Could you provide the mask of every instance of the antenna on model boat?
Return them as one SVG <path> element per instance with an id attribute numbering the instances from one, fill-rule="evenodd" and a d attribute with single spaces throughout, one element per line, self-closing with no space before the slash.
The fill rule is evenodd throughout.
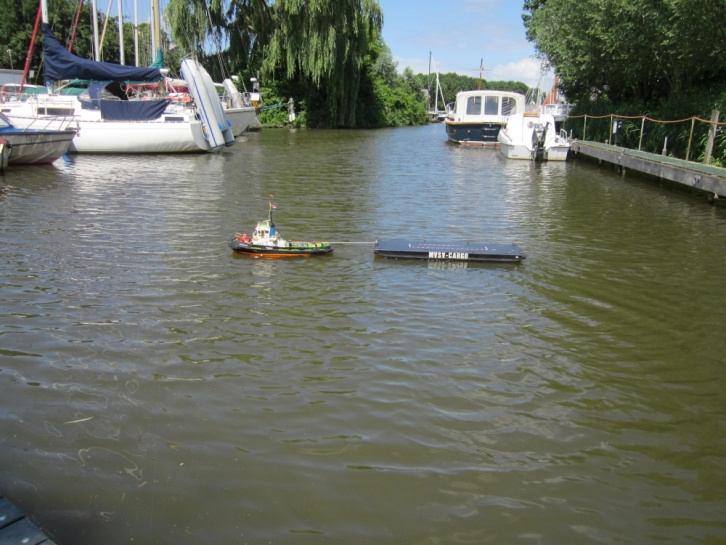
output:
<path id="1" fill-rule="evenodd" d="M 269 223 L 271 228 L 274 228 L 274 224 L 272 218 L 272 210 L 277 208 L 275 204 L 274 205 L 271 199 L 267 202 L 269 203 L 268 218 Z M 272 197 L 272 196 L 273 195 L 269 196 Z"/>

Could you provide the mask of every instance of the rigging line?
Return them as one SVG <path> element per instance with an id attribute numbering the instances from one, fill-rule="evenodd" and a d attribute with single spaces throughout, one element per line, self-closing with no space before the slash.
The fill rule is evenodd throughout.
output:
<path id="1" fill-rule="evenodd" d="M 206 1 L 204 3 L 210 27 L 210 32 L 212 33 L 213 39 L 216 43 L 217 49 L 216 54 L 222 77 L 225 80 L 228 76 L 228 72 L 224 64 L 221 54 L 221 40 L 215 31 L 209 7 Z"/>
<path id="2" fill-rule="evenodd" d="M 378 242 L 376 241 L 330 241 L 329 244 L 346 245 L 346 244 L 351 245 L 370 245 L 375 244 Z"/>

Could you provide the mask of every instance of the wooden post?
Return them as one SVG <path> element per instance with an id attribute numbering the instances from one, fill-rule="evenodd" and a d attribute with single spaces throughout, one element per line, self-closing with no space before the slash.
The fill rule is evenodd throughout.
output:
<path id="1" fill-rule="evenodd" d="M 694 131 L 695 117 L 691 117 L 691 125 L 688 142 L 686 156 L 685 158 L 687 162 L 689 159 L 692 140 L 693 132 Z"/>
<path id="2" fill-rule="evenodd" d="M 720 112 L 717 110 L 713 110 L 711 114 L 710 126 L 709 131 L 708 138 L 706 146 L 704 162 L 706 164 L 710 164 L 713 149 Z"/>
<path id="3" fill-rule="evenodd" d="M 639 152 L 641 150 L 642 142 L 644 134 L 644 127 L 646 118 L 647 117 L 643 116 L 641 124 L 641 125 L 638 148 Z"/>
<path id="4" fill-rule="evenodd" d="M 585 141 L 586 139 L 586 135 L 585 137 L 586 131 L 586 126 L 587 118 L 587 114 L 584 115 L 584 120 L 583 131 L 582 140 Z"/>
<path id="5" fill-rule="evenodd" d="M 665 156 L 667 155 L 667 151 L 668 137 L 666 136 L 664 140 L 664 143 L 661 155 Z"/>
<path id="6" fill-rule="evenodd" d="M 613 130 L 613 116 L 611 113 L 610 118 L 610 125 L 608 141 L 608 145 L 612 144 L 611 143 Z"/>

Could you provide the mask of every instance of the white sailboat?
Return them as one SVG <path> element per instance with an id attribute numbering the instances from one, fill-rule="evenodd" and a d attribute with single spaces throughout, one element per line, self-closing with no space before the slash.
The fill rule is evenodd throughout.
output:
<path id="1" fill-rule="evenodd" d="M 443 122 L 446 118 L 446 110 L 439 110 L 438 103 L 439 96 L 441 97 L 442 105 L 445 105 L 445 100 L 440 83 L 438 68 L 435 73 L 436 83 L 434 98 L 434 103 L 433 110 L 429 109 L 428 115 L 431 122 Z M 429 62 L 429 77 L 430 79 L 432 57 L 430 51 Z M 428 99 L 430 109 L 430 96 Z"/>
<path id="2" fill-rule="evenodd" d="M 79 78 L 113 83 L 105 86 L 89 87 L 88 95 L 66 96 L 51 93 L 32 96 L 26 100 L 3 104 L 1 109 L 17 127 L 60 129 L 70 127 L 78 129 L 70 151 L 82 153 L 161 153 L 214 151 L 232 143 L 234 139 L 220 104 L 216 101 L 216 108 L 202 97 L 216 96 L 216 91 L 206 71 L 195 61 L 187 60 L 187 86 L 195 89 L 198 97 L 195 103 L 172 103 L 163 97 L 144 100 L 129 100 L 124 90 L 124 82 L 129 80 L 154 82 L 162 78 L 161 70 L 154 68 L 138 68 L 81 59 L 66 51 L 44 22 L 45 75 L 48 80 Z M 153 0 L 157 8 L 151 12 L 158 14 L 158 0 Z M 154 23 L 154 32 L 159 31 L 159 25 Z M 161 41 L 157 35 L 155 44 Z M 40 4 L 44 8 L 45 0 Z"/>

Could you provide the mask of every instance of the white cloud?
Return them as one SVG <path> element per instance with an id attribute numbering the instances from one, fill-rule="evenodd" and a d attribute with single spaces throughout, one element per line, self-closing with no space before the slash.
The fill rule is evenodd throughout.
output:
<path id="1" fill-rule="evenodd" d="M 515 61 L 499 64 L 492 67 L 485 66 L 484 78 L 490 80 L 520 81 L 532 88 L 539 83 L 540 89 L 549 90 L 553 81 L 553 74 L 550 68 L 542 74 L 540 61 L 533 57 L 527 57 Z M 407 66 L 415 73 L 428 73 L 428 57 L 412 58 L 394 57 L 398 72 L 402 73 Z M 434 62 L 431 68 L 432 72 L 438 69 L 441 73 L 454 72 L 473 77 L 478 77 L 478 71 L 475 66 L 467 67 L 448 66 L 444 63 Z"/>
<path id="2" fill-rule="evenodd" d="M 552 85 L 553 75 L 550 69 L 543 73 L 540 61 L 532 57 L 528 57 L 519 60 L 497 65 L 488 70 L 484 77 L 493 80 L 507 80 L 520 81 L 526 84 L 531 88 L 539 84 L 540 88 L 548 90 Z"/>

